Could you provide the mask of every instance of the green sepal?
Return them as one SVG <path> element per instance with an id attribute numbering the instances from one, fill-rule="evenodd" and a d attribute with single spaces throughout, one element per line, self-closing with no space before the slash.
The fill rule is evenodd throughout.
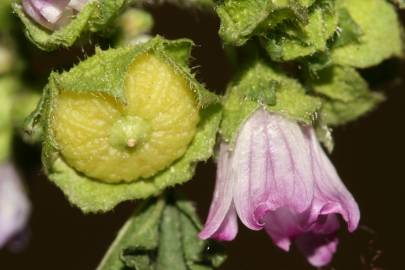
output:
<path id="1" fill-rule="evenodd" d="M 200 161 L 206 161 L 213 153 L 217 131 L 221 117 L 221 107 L 217 96 L 209 92 L 193 78 L 185 64 L 186 53 L 180 50 L 183 45 L 188 53 L 191 42 L 184 40 L 170 42 L 158 37 L 145 44 L 134 47 L 119 48 L 97 53 L 68 72 L 61 74 L 53 73 L 50 77 L 48 85 L 45 87 L 43 96 L 37 108 L 28 119 L 26 129 L 35 133 L 36 130 L 44 130 L 42 161 L 49 179 L 61 188 L 71 203 L 79 207 L 84 212 L 103 212 L 111 210 L 119 203 L 128 200 L 141 199 L 160 194 L 165 188 L 188 181 L 194 174 L 196 164 Z M 53 111 L 53 103 L 61 88 L 65 91 L 99 91 L 111 95 L 124 102 L 125 98 L 123 94 L 123 82 L 128 65 L 133 61 L 135 57 L 146 52 L 153 53 L 171 65 L 181 74 L 187 78 L 200 103 L 200 119 L 195 136 L 184 155 L 173 163 L 166 169 L 147 179 L 140 179 L 131 183 L 110 184 L 90 179 L 76 171 L 68 165 L 58 151 L 58 146 L 52 134 L 51 122 Z M 109 82 L 104 85 L 99 81 Z"/>
<path id="2" fill-rule="evenodd" d="M 25 119 L 22 128 L 25 135 L 23 138 L 27 143 L 41 143 L 44 139 L 44 129 L 47 125 L 47 120 L 42 116 L 46 115 L 47 106 L 50 102 L 49 85 L 46 85 L 40 98 L 39 99 L 37 104 L 35 108 Z"/>
<path id="3" fill-rule="evenodd" d="M 305 22 L 307 19 L 307 8 L 312 5 L 315 0 L 297 0 L 293 1 L 281 0 L 225 0 L 223 1 L 217 1 L 216 11 L 221 21 L 220 29 L 219 33 L 225 43 L 240 46 L 242 45 L 253 36 L 265 33 L 287 19 L 293 19 Z"/>
<path id="4" fill-rule="evenodd" d="M 315 53 L 314 55 L 307 57 L 304 58 L 299 61 L 300 64 L 303 69 L 305 76 L 318 78 L 318 72 L 332 65 L 333 64 L 330 57 L 330 53 L 328 51 L 326 52 Z"/>
<path id="5" fill-rule="evenodd" d="M 188 80 L 192 89 L 196 95 L 201 107 L 218 102 L 218 97 L 207 90 L 195 80 L 194 75 L 190 73 L 188 66 L 188 62 L 193 44 L 191 40 L 185 39 L 181 39 L 170 41 L 158 36 L 145 43 L 134 46 L 129 46 L 103 51 L 97 49 L 96 54 L 82 62 L 68 72 L 54 75 L 54 79 L 58 89 L 62 89 L 66 91 L 94 92 L 96 90 L 114 97 L 125 104 L 124 89 L 124 83 L 128 67 L 133 62 L 136 57 L 145 53 L 152 53 L 171 65 L 174 69 Z"/>
<path id="6" fill-rule="evenodd" d="M 360 40 L 360 38 L 363 33 L 359 25 L 355 22 L 346 8 L 341 7 L 338 4 L 338 25 L 337 30 L 332 38 L 328 40 L 328 49 L 300 59 L 300 63 L 304 68 L 307 73 L 306 75 L 317 78 L 317 73 L 322 70 L 334 64 L 331 55 L 331 49 L 341 47 L 351 43 L 358 43 Z"/>
<path id="7" fill-rule="evenodd" d="M 311 81 L 311 86 L 315 92 L 321 96 L 323 100 L 323 104 L 321 112 L 321 118 L 323 123 L 332 126 L 341 125 L 354 120 L 372 110 L 383 100 L 383 96 L 381 94 L 370 91 L 367 83 L 354 68 L 342 66 L 335 66 L 325 69 L 318 73 L 318 78 Z"/>
<path id="8" fill-rule="evenodd" d="M 403 52 L 402 28 L 399 21 L 398 16 L 393 6 L 385 0 L 343 0 L 341 4 L 343 8 L 346 8 L 354 22 L 360 27 L 362 34 L 359 38 L 358 42 L 353 42 L 346 45 L 333 49 L 331 58 L 335 64 L 346 65 L 358 68 L 365 68 L 377 65 L 383 61 L 391 57 L 401 57 Z"/>
<path id="9" fill-rule="evenodd" d="M 223 118 L 220 129 L 221 134 L 225 140 L 233 143 L 240 127 L 250 116 L 254 112 L 260 107 L 264 107 L 270 112 L 278 113 L 284 116 L 302 123 L 311 124 L 321 106 L 321 102 L 318 98 L 310 96 L 299 82 L 289 77 L 279 70 L 260 60 L 255 60 L 250 63 L 250 65 L 244 68 L 241 73 L 230 85 L 225 96 L 224 105 Z M 256 99 L 257 93 L 260 91 L 264 92 L 263 96 L 274 97 L 271 99 Z"/>
<path id="10" fill-rule="evenodd" d="M 103 31 L 119 14 L 127 1 L 125 0 L 93 0 L 88 3 L 67 25 L 58 30 L 52 32 L 40 26 L 28 17 L 25 13 L 21 5 L 18 1 L 13 4 L 13 8 L 25 26 L 25 35 L 39 48 L 46 51 L 51 51 L 61 47 L 71 47 L 81 35 L 86 32 L 96 32 Z"/>
<path id="11" fill-rule="evenodd" d="M 328 48 L 328 40 L 332 37 L 336 30 L 338 25 L 338 18 L 334 0 L 333 1 L 318 0 L 310 9 L 307 22 L 288 22 L 280 24 L 265 35 L 262 35 L 260 39 L 263 46 L 274 61 L 288 61 L 303 57 L 312 55 L 317 52 L 325 52 Z"/>
<path id="12" fill-rule="evenodd" d="M 338 26 L 339 30 L 336 33 L 333 41 L 332 42 L 334 48 L 344 46 L 351 43 L 356 43 L 360 42 L 360 38 L 363 34 L 361 27 L 356 23 L 346 8 L 340 8 L 338 12 Z"/>
<path id="13" fill-rule="evenodd" d="M 125 269 L 146 270 L 164 270 L 168 269 L 201 270 L 208 270 L 217 268 L 224 262 L 225 256 L 221 250 L 210 248 L 215 252 L 207 253 L 208 246 L 214 247 L 210 241 L 206 241 L 199 239 L 197 235 L 202 227 L 195 210 L 190 202 L 169 194 L 145 202 L 130 218 L 121 230 L 98 267 L 97 270 L 121 270 Z"/>

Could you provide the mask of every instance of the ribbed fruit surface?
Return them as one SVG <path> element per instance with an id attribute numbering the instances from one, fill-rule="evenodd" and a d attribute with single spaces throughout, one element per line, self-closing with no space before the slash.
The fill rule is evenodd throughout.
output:
<path id="1" fill-rule="evenodd" d="M 180 75 L 176 74 L 173 68 L 162 60 L 150 54 L 145 54 L 136 58 L 130 67 L 125 82 L 125 95 L 127 99 L 127 105 L 120 104 L 112 97 L 105 94 L 95 93 L 78 93 L 69 91 L 61 91 L 54 104 L 54 116 L 52 120 L 52 129 L 61 154 L 69 165 L 88 176 L 107 182 L 133 181 L 141 177 L 150 177 L 168 166 L 174 161 L 182 156 L 195 135 L 199 119 L 199 115 L 196 99 L 187 81 Z M 127 115 L 136 116 L 146 121 L 150 126 L 150 131 L 147 139 L 134 148 L 122 149 L 112 146 L 109 139 L 114 123 Z"/>

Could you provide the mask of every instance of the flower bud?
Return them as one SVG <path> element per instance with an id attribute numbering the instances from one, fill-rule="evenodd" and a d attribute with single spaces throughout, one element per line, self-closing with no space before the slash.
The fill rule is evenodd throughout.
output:
<path id="1" fill-rule="evenodd" d="M 120 201 L 147 197 L 158 193 L 166 187 L 189 180 L 193 174 L 196 161 L 205 160 L 211 155 L 220 114 L 215 104 L 219 100 L 196 82 L 186 66 L 191 43 L 184 40 L 169 42 L 158 37 L 142 45 L 109 50 L 97 53 L 68 72 L 52 75 L 45 91 L 44 104 L 39 110 L 45 131 L 43 158 L 49 178 L 62 188 L 71 200 L 85 211 L 102 211 L 109 210 Z"/>
<path id="2" fill-rule="evenodd" d="M 131 8 L 124 12 L 117 21 L 117 24 L 120 28 L 120 33 L 118 38 L 118 42 L 120 45 L 131 44 L 135 44 L 144 38 L 147 33 L 152 29 L 153 25 L 153 19 L 151 15 L 143 10 Z"/>
<path id="3" fill-rule="evenodd" d="M 55 30 L 69 23 L 70 21 L 77 12 L 81 10 L 88 1 L 86 0 L 57 0 L 53 1 L 45 0 L 23 0 L 22 5 L 25 13 L 29 16 L 35 21 L 42 26 L 46 28 L 51 30 Z"/>
<path id="4" fill-rule="evenodd" d="M 61 47 L 70 47 L 84 33 L 105 31 L 106 27 L 118 16 L 127 1 L 123 0 L 94 0 L 90 1 L 84 0 L 59 0 L 55 1 L 41 0 L 23 0 L 22 3 L 14 3 L 13 8 L 25 26 L 25 32 L 27 37 L 37 46 L 42 50 L 51 51 Z"/>

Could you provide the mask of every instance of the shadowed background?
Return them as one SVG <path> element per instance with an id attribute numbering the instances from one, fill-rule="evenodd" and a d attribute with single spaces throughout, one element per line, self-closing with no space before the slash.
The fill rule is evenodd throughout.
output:
<path id="1" fill-rule="evenodd" d="M 379 67 L 364 71 L 363 74 L 375 89 L 384 89 L 388 99 L 374 112 L 353 123 L 334 131 L 336 146 L 331 158 L 345 183 L 358 202 L 362 212 L 361 227 L 356 233 L 349 235 L 344 229 L 341 233 L 341 243 L 332 265 L 326 269 L 344 270 L 359 269 L 376 270 L 385 269 L 403 269 L 402 249 L 404 240 L 402 211 L 405 204 L 404 175 L 405 133 L 403 116 L 405 112 L 405 71 L 404 64 L 393 60 L 385 63 Z M 28 230 L 29 238 L 28 248 L 17 254 L 6 251 L 0 251 L 0 270 L 29 269 L 90 270 L 95 268 L 119 229 L 131 213 L 136 203 L 123 203 L 112 212 L 102 215 L 84 215 L 76 208 L 71 206 L 60 191 L 41 172 L 39 160 L 39 148 L 25 146 L 17 138 L 15 144 L 17 152 L 15 159 L 19 162 L 27 184 L 33 206 L 33 211 Z M 168 5 L 157 7 L 148 7 L 155 19 L 154 32 L 171 39 L 185 37 L 192 39 L 198 45 L 193 52 L 194 60 L 192 64 L 198 68 L 198 79 L 206 84 L 209 89 L 218 92 L 222 92 L 230 78 L 232 71 L 226 60 L 217 34 L 219 22 L 215 16 L 194 10 L 184 10 Z M 221 269 L 225 270 L 266 269 L 313 269 L 294 248 L 290 254 L 285 253 L 276 248 L 264 232 L 252 232 L 240 225 L 240 232 L 235 241 L 226 244 L 229 257 Z M 215 167 L 211 162 L 199 166 L 195 178 L 180 188 L 195 202 L 203 222 L 207 215 L 215 181 Z M 26 75 L 34 79 L 49 70 L 43 65 L 52 66 L 56 63 L 60 66 L 69 65 L 72 59 L 66 58 L 61 62 L 56 53 L 44 53 L 37 51 L 31 52 L 35 73 Z"/>

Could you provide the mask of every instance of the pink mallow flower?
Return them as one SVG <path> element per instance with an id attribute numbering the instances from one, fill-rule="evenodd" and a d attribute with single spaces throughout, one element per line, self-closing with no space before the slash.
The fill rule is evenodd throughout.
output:
<path id="1" fill-rule="evenodd" d="M 75 14 L 82 9 L 89 0 L 23 0 L 22 3 L 25 13 L 29 15 L 32 19 L 41 25 L 51 30 L 55 30 L 67 24 Z"/>
<path id="2" fill-rule="evenodd" d="M 234 149 L 230 149 L 229 145 L 225 143 L 220 144 L 218 160 L 217 180 L 214 194 L 207 221 L 199 236 L 203 239 L 211 238 L 224 241 L 234 240 L 238 230 L 237 216 L 244 225 L 253 230 L 265 229 L 276 245 L 287 252 L 293 240 L 312 265 L 319 267 L 328 264 L 332 259 L 338 244 L 336 233 L 339 228 L 338 213 L 344 219 L 351 233 L 357 228 L 360 216 L 358 205 L 339 177 L 334 167 L 321 147 L 311 126 L 302 126 L 279 115 L 268 112 L 264 109 L 259 109 L 244 123 L 239 132 Z"/>
<path id="3" fill-rule="evenodd" d="M 14 167 L 11 163 L 5 162 L 0 165 L 0 249 L 2 248 L 21 233 L 24 231 L 27 223 L 30 211 L 30 204 L 25 193 L 19 177 Z"/>

